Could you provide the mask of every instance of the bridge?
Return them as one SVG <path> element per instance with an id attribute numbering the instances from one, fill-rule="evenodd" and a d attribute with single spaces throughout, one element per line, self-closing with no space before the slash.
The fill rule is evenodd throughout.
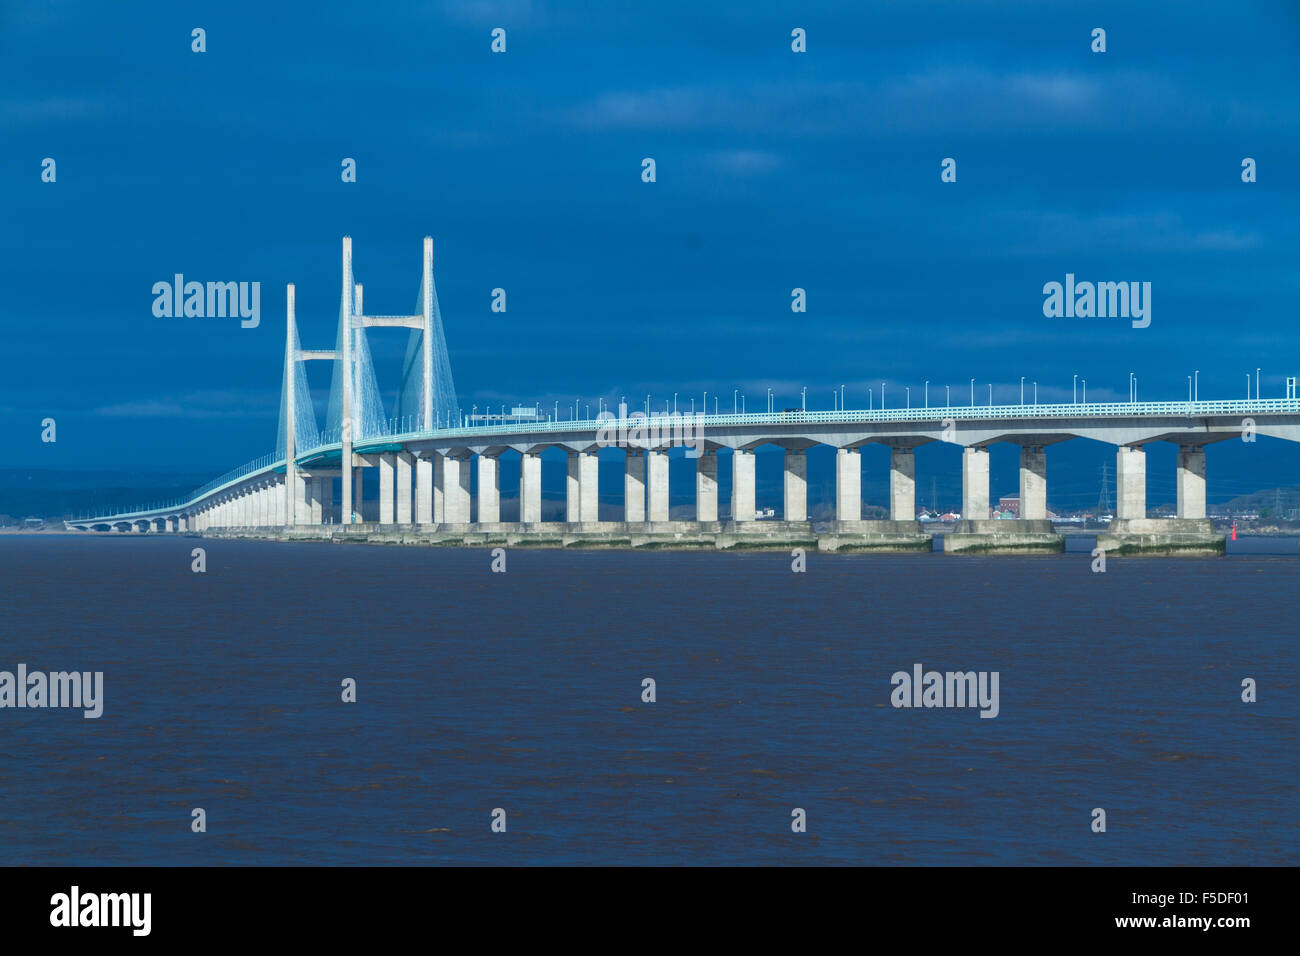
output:
<path id="1" fill-rule="evenodd" d="M 1206 447 L 1214 442 L 1264 436 L 1300 442 L 1300 399 L 1290 378 L 1285 399 L 992 405 L 864 409 L 727 414 L 615 409 L 591 417 L 519 419 L 492 422 L 463 414 L 457 403 L 434 281 L 432 238 L 424 239 L 422 280 L 416 308 L 410 315 L 371 315 L 364 312 L 363 287 L 353 279 L 351 239 L 344 237 L 338 331 L 334 349 L 302 349 L 297 333 L 293 284 L 286 287 L 286 345 L 277 448 L 219 477 L 184 498 L 127 512 L 83 516 L 67 524 L 82 530 L 322 537 L 340 535 L 413 543 L 538 543 L 648 546 L 787 547 L 807 544 L 827 550 L 931 550 L 931 538 L 915 519 L 915 448 L 944 441 L 962 447 L 962 519 L 944 539 L 944 551 L 974 553 L 1060 551 L 1065 541 L 1047 518 L 1047 448 L 1073 438 L 1091 439 L 1116 446 L 1117 505 L 1114 522 L 1098 539 L 1099 547 L 1120 553 L 1221 554 L 1225 544 L 1206 516 Z M 409 338 L 394 414 L 386 415 L 370 356 L 367 329 L 408 328 Z M 1146 446 L 1157 441 L 1177 444 L 1177 517 L 1153 520 L 1146 513 Z M 1020 517 L 990 521 L 989 447 L 1002 441 L 1020 445 Z M 817 534 L 808 520 L 806 452 L 819 444 L 835 448 L 835 520 Z M 890 447 L 889 520 L 862 520 L 861 449 L 875 442 Z M 755 520 L 755 448 L 771 444 L 784 449 L 782 521 Z M 603 448 L 624 450 L 623 521 L 600 521 L 597 453 Z M 694 521 L 669 519 L 669 450 L 683 445 L 694 464 L 696 493 Z M 541 453 L 551 448 L 567 451 L 565 522 L 542 521 Z M 325 429 L 318 429 L 304 369 L 312 360 L 332 363 L 333 377 Z M 501 468 L 507 453 L 520 469 L 519 521 L 501 521 Z M 371 469 L 378 478 L 379 523 L 363 523 L 354 504 Z M 719 510 L 718 479 L 724 450 L 730 460 L 731 496 L 726 521 Z"/>

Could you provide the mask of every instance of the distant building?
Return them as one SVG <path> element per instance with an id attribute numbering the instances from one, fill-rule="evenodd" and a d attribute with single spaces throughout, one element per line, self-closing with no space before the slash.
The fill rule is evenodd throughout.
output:
<path id="1" fill-rule="evenodd" d="M 1018 495 L 1002 496 L 998 501 L 997 511 L 1001 514 L 998 516 L 1006 516 L 1008 513 L 1012 517 L 1018 518 L 1020 514 L 1020 500 Z"/>

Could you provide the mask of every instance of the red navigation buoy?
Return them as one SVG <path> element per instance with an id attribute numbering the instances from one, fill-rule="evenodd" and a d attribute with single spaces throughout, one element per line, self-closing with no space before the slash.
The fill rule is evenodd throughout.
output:
<path id="1" fill-rule="evenodd" d="M 1232 526 L 1231 533 L 1231 540 L 1236 541 L 1237 539 L 1237 529 L 1235 521 Z"/>

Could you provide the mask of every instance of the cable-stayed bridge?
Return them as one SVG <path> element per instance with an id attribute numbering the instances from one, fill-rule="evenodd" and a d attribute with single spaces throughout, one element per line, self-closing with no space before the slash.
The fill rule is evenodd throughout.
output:
<path id="1" fill-rule="evenodd" d="M 923 550 L 932 545 L 916 519 L 914 448 L 935 441 L 962 446 L 962 519 L 944 549 L 977 553 L 1059 551 L 1064 543 L 1047 516 L 1046 459 L 1049 446 L 1077 437 L 1116 445 L 1117 509 L 1109 532 L 1098 538 L 1102 548 L 1158 553 L 1220 553 L 1224 542 L 1206 517 L 1206 445 L 1265 436 L 1300 442 L 1300 406 L 1295 379 L 1289 379 L 1285 399 L 991 405 L 911 408 L 723 414 L 612 412 L 581 418 L 490 422 L 464 416 L 458 404 L 434 280 L 432 238 L 424 239 L 422 278 L 415 308 L 410 315 L 367 315 L 361 285 L 353 279 L 351 239 L 344 237 L 338 329 L 333 349 L 303 349 L 297 330 L 293 284 L 286 287 L 286 344 L 278 435 L 274 450 L 215 479 L 182 499 L 118 513 L 84 516 L 67 524 L 82 530 L 226 533 L 275 529 L 294 535 L 411 533 L 431 542 L 545 541 L 663 546 L 780 546 L 811 543 L 828 550 Z M 1147 518 L 1145 446 L 1155 441 L 1177 444 L 1177 518 Z M 989 520 L 989 446 L 1000 441 L 1020 445 L 1019 518 Z M 835 448 L 835 520 L 818 535 L 808 521 L 806 451 L 819 444 Z M 384 408 L 368 342 L 369 328 L 406 328 L 410 332 L 392 415 Z M 889 520 L 862 520 L 861 448 L 879 442 L 891 448 Z M 756 521 L 754 449 L 771 443 L 784 449 L 782 521 Z M 622 521 L 600 521 L 597 452 L 604 447 L 621 448 L 626 455 Z M 670 520 L 668 502 L 669 448 L 684 445 L 695 473 L 696 503 L 694 520 Z M 554 447 L 568 452 L 565 522 L 542 522 L 541 453 Z M 325 427 L 318 426 L 305 371 L 308 362 L 333 364 Z M 519 521 L 501 521 L 501 463 L 504 458 L 519 459 Z M 378 478 L 379 523 L 361 522 L 358 493 L 372 469 Z M 724 514 L 718 502 L 720 451 L 730 458 L 731 499 Z"/>

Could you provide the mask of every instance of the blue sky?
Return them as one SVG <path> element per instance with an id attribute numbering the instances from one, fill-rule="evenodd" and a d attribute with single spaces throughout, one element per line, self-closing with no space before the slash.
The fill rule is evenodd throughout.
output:
<path id="1" fill-rule="evenodd" d="M 1069 399 L 1073 374 L 1087 378 L 1090 398 L 1126 397 L 1129 370 L 1137 371 L 1142 399 L 1186 397 L 1186 375 L 1199 368 L 1201 398 L 1245 396 L 1245 373 L 1261 366 L 1263 396 L 1281 396 L 1283 376 L 1300 373 L 1296 330 L 1300 12 L 1285 3 L 1019 3 L 1015 2 L 575 4 L 512 2 L 350 4 L 10 2 L 0 7 L 0 188 L 5 380 L 0 390 L 0 461 L 23 467 L 139 466 L 223 470 L 272 449 L 282 366 L 284 283 L 295 282 L 303 345 L 332 348 L 339 302 L 339 237 L 350 233 L 369 311 L 407 312 L 418 294 L 420 237 L 433 234 L 440 299 L 461 405 L 686 396 L 743 389 L 753 410 L 773 386 L 779 404 L 827 407 L 841 382 L 853 407 L 886 380 L 891 406 L 929 379 L 931 402 L 968 401 L 971 376 L 998 401 L 1017 401 L 1022 374 L 1046 401 Z M 1043 317 L 1041 286 L 1070 272 L 1082 279 L 1151 281 L 1153 324 Z M 262 282 L 262 322 L 153 317 L 151 286 L 179 272 L 191 279 Z M 406 333 L 372 336 L 382 387 L 393 390 Z M 58 443 L 40 443 L 40 419 L 58 421 Z M 507 29 L 507 53 L 490 53 L 490 29 Z M 808 313 L 789 311 L 793 287 L 807 289 Z M 940 183 L 942 158 L 957 159 L 958 182 Z M 492 288 L 507 289 L 508 312 L 489 311 Z M 790 52 L 792 28 L 807 30 L 808 53 Z M 342 158 L 357 159 L 358 182 L 340 182 Z M 1107 29 L 1107 53 L 1090 52 L 1092 28 Z M 207 30 L 207 53 L 191 53 L 191 28 Z M 1258 161 L 1258 183 L 1241 183 L 1241 160 Z M 42 158 L 57 160 L 57 183 L 40 182 Z M 656 159 L 657 183 L 641 183 L 641 159 Z M 312 379 L 323 400 L 328 373 Z"/>

